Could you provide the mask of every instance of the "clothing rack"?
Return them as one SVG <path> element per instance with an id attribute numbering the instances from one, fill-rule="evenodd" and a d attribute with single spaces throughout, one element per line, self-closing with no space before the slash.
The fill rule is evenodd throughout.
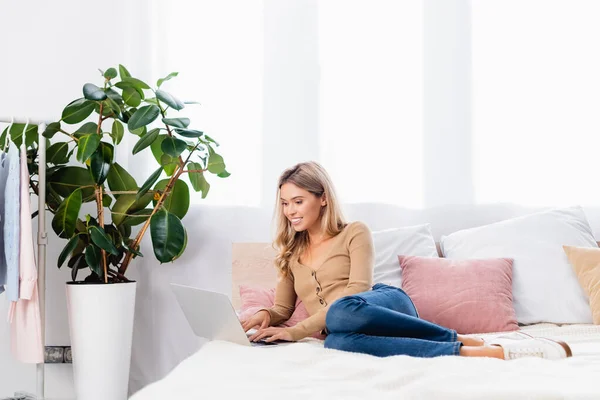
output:
<path id="1" fill-rule="evenodd" d="M 46 198 L 46 141 L 42 134 L 48 124 L 55 121 L 57 119 L 40 119 L 8 117 L 0 117 L 0 122 L 9 124 L 20 123 L 38 126 L 39 148 L 38 154 L 39 160 L 39 169 L 38 174 L 39 178 L 38 199 L 38 232 L 37 239 L 38 285 L 41 325 L 42 346 L 45 354 L 45 305 L 46 301 L 45 297 L 46 269 L 46 247 L 47 243 L 46 220 L 45 208 Z M 27 393 L 21 392 L 16 393 L 14 399 L 41 400 L 45 399 L 45 362 L 36 364 L 36 386 L 37 388 L 35 397 Z M 25 131 L 23 135 L 23 140 L 25 140 Z M 7 137 L 11 136 L 8 132 Z"/>

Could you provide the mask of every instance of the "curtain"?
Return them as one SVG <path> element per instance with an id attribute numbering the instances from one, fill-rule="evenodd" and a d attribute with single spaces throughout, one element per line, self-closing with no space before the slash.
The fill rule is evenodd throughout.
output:
<path id="1" fill-rule="evenodd" d="M 596 205 L 600 203 L 600 191 L 596 189 L 597 173 L 597 156 L 600 145 L 600 121 L 597 114 L 600 109 L 600 55 L 597 50 L 597 40 L 600 36 L 600 1 L 568 0 L 512 0 L 492 1 L 472 1 L 473 160 L 474 180 L 477 202 L 510 202 L 534 206 L 547 206 L 577 204 Z"/>

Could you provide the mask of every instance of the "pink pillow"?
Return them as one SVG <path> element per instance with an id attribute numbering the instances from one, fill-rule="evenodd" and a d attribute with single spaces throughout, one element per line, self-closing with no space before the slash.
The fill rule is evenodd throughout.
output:
<path id="1" fill-rule="evenodd" d="M 245 285 L 240 285 L 240 289 L 241 305 L 239 319 L 243 320 L 251 316 L 262 309 L 272 307 L 274 303 L 275 288 L 267 289 L 256 288 Z M 281 326 L 289 327 L 293 326 L 309 317 L 309 314 L 299 298 L 296 303 L 295 310 L 289 320 L 281 324 Z"/>
<path id="2" fill-rule="evenodd" d="M 508 258 L 456 260 L 432 257 L 408 256 L 398 256 L 402 273 L 402 287 L 413 301 L 421 318 L 454 330 L 461 334 L 512 331 L 519 329 L 512 301 L 512 268 L 513 260 Z"/>

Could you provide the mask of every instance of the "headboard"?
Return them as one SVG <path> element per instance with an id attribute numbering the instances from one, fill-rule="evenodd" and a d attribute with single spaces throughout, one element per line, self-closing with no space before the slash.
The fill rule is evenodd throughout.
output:
<path id="1" fill-rule="evenodd" d="M 239 290 L 239 286 L 243 284 L 260 288 L 271 288 L 275 287 L 277 280 L 276 270 L 273 263 L 276 253 L 271 244 L 262 242 L 248 243 L 241 242 L 232 244 L 232 302 L 235 309 L 239 308 L 241 304 Z M 439 243 L 436 244 L 439 256 L 442 257 Z"/>
<path id="2" fill-rule="evenodd" d="M 260 243 L 233 243 L 232 248 L 232 302 L 235 309 L 239 308 L 241 304 L 238 286 L 242 284 L 260 288 L 271 288 L 275 287 L 277 280 L 276 271 L 273 262 L 276 252 L 270 243 L 258 242 Z M 439 243 L 435 242 L 439 256 L 443 257 Z M 600 241 L 598 245 L 600 248 Z"/>

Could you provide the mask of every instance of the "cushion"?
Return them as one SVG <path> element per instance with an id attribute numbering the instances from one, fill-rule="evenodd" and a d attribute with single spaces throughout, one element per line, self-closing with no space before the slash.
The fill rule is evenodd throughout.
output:
<path id="1" fill-rule="evenodd" d="M 562 246 L 575 272 L 581 286 L 589 298 L 589 303 L 591 310 L 594 324 L 600 325 L 600 249 L 592 247 L 587 248 L 571 246 Z"/>
<path id="2" fill-rule="evenodd" d="M 403 276 L 403 288 L 413 301 L 421 318 L 454 330 L 461 334 L 513 331 L 519 329 L 512 301 L 512 260 L 506 258 L 488 259 L 457 260 L 442 258 L 407 256 L 398 256 Z"/>
<path id="3" fill-rule="evenodd" d="M 372 232 L 375 253 L 374 272 L 373 279 L 375 283 L 382 283 L 393 286 L 400 287 L 402 281 L 400 268 L 398 268 L 398 255 L 409 255 L 435 257 L 438 256 L 436 245 L 430 229 L 430 224 L 423 224 L 421 225 L 411 226 L 375 231 Z"/>
<path id="4" fill-rule="evenodd" d="M 558 323 L 592 323 L 592 317 L 587 297 L 578 282 L 575 274 L 567 259 L 562 246 L 567 245 L 583 247 L 593 247 L 597 246 L 587 219 L 581 207 L 552 209 L 474 228 L 462 230 L 442 237 L 440 242 L 442 251 L 445 257 L 453 259 L 500 258 L 513 258 L 513 302 L 518 322 L 524 324 L 543 322 Z"/>

